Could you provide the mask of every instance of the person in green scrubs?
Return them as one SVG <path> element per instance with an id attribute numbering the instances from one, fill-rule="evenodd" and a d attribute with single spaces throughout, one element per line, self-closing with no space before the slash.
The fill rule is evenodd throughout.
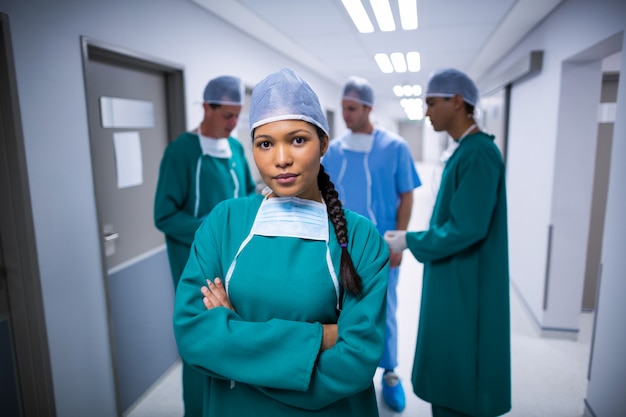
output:
<path id="1" fill-rule="evenodd" d="M 205 376 L 204 417 L 272 416 L 277 417 L 321 416 L 330 417 L 377 417 L 378 413 L 373 377 L 383 352 L 389 249 L 375 226 L 365 217 L 343 208 L 333 184 L 319 161 L 329 145 L 328 123 L 314 91 L 297 73 L 285 68 L 264 78 L 254 87 L 250 110 L 250 121 L 254 160 L 267 187 L 263 194 L 221 202 L 208 216 L 196 233 L 190 256 L 178 286 L 173 321 L 179 351 L 184 360 Z"/>
<path id="2" fill-rule="evenodd" d="M 203 100 L 204 117 L 198 128 L 191 132 L 183 133 L 168 145 L 162 157 L 154 205 L 154 219 L 156 227 L 165 234 L 168 257 L 175 290 L 188 258 L 194 235 L 204 218 L 221 201 L 232 198 L 242 197 L 255 193 L 256 189 L 242 145 L 230 135 L 237 123 L 243 103 L 243 88 L 240 79 L 232 76 L 221 76 L 210 80 L 204 91 Z M 202 417 L 202 390 L 204 382 L 203 376 L 183 362 L 183 398 L 185 409 L 185 417 Z"/>
<path id="3" fill-rule="evenodd" d="M 430 78 L 426 93 L 427 115 L 436 131 L 446 131 L 459 145 L 446 162 L 428 230 L 422 231 L 389 231 L 384 236 L 392 252 L 399 252 L 407 248 L 424 267 L 419 325 L 412 376 L 413 388 L 417 396 L 431 403 L 433 417 L 479 416 L 483 417 L 498 416 L 511 410 L 510 318 L 506 180 L 502 155 L 493 141 L 494 137 L 481 131 L 474 120 L 474 108 L 478 99 L 478 90 L 471 79 L 457 69 L 448 69 L 437 72 Z"/>

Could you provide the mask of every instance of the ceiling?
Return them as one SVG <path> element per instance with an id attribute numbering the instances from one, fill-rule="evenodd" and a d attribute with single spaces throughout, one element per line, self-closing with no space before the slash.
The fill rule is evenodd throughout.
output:
<path id="1" fill-rule="evenodd" d="M 465 72 L 478 82 L 485 73 L 563 0 L 417 0 L 419 28 L 412 31 L 380 32 L 376 26 L 375 33 L 359 34 L 340 0 L 191 0 L 226 21 L 339 85 L 343 85 L 349 76 L 356 75 L 366 78 L 374 88 L 378 100 L 387 99 L 396 100 L 392 90 L 394 85 L 413 84 L 425 85 L 430 73 L 439 68 L 453 67 Z M 382 74 L 373 58 L 375 53 L 418 51 L 421 56 L 421 69 L 418 73 Z M 397 23 L 399 23 L 397 1 L 390 0 Z M 396 116 L 403 119 L 404 113 L 398 103 Z M 368 0 L 362 0 L 366 10 L 372 11 Z"/>

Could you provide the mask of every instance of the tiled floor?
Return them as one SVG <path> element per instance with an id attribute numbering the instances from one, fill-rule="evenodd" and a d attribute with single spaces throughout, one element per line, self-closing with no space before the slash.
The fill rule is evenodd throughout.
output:
<path id="1" fill-rule="evenodd" d="M 586 392 L 590 342 L 593 323 L 593 313 L 581 313 L 580 332 L 578 340 L 539 337 L 535 328 L 516 292 L 512 288 L 511 295 L 512 387 L 513 395 L 513 407 L 506 417 L 582 417 L 584 413 L 584 399 Z M 387 408 L 380 395 L 380 369 L 375 376 L 375 384 L 379 399 L 379 412 L 381 417 L 401 416 L 431 417 L 430 405 L 421 400 L 413 394 L 410 379 L 416 337 L 421 287 L 422 266 L 406 251 L 401 268 L 398 290 L 399 355 L 399 367 L 395 370 L 403 380 L 407 401 L 406 409 L 401 413 L 396 413 Z M 183 415 L 181 395 L 181 365 L 176 363 L 126 415 L 126 417 L 178 417 Z M 410 226 L 410 230 L 420 230 L 426 226 L 434 199 L 434 194 L 430 179 L 436 170 L 433 165 L 418 164 L 417 168 L 424 185 L 416 190 L 413 214 Z"/>

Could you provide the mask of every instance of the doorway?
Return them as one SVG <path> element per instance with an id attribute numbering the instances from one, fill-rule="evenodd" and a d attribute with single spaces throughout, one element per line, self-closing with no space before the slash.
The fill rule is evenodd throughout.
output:
<path id="1" fill-rule="evenodd" d="M 582 310 L 594 310 L 598 307 L 595 303 L 598 284 L 600 253 L 595 250 L 589 252 L 589 245 L 596 245 L 602 242 L 602 228 L 607 196 L 602 190 L 609 182 L 608 162 L 610 158 L 610 143 L 603 139 L 605 131 L 598 118 L 603 86 L 606 82 L 606 64 L 608 57 L 621 55 L 623 33 L 618 33 L 570 57 L 562 62 L 553 188 L 546 272 L 542 326 L 546 329 L 577 338 Z"/>
<path id="2" fill-rule="evenodd" d="M 245 86 L 245 92 L 244 103 L 241 111 L 236 129 L 236 138 L 242 145 L 244 149 L 246 158 L 254 181 L 255 181 L 257 192 L 261 192 L 265 185 L 264 184 L 258 169 L 254 161 L 252 150 L 252 145 L 249 126 L 249 111 L 252 92 L 252 88 Z"/>
<path id="3" fill-rule="evenodd" d="M 163 234 L 154 227 L 153 205 L 161 157 L 170 140 L 185 129 L 184 122 L 185 118 L 182 69 L 173 64 L 162 62 L 122 48 L 83 38 L 82 45 L 92 170 L 99 227 L 102 233 L 100 243 L 107 301 L 118 409 L 120 414 L 129 409 L 156 380 L 178 360 L 171 319 L 173 311 L 174 294 Z"/>
<path id="4" fill-rule="evenodd" d="M 613 134 L 619 77 L 619 66 L 620 54 L 604 59 L 602 85 L 599 109 L 598 131 L 593 188 L 593 192 L 589 230 L 589 239 L 587 243 L 587 251 L 584 286 L 582 301 L 582 311 L 595 311 L 596 307 L 597 291 L 600 269 L 606 207 L 608 191 Z"/>
<path id="5" fill-rule="evenodd" d="M 42 298 L 24 147 L 8 16 L 0 12 L 0 102 L 0 193 L 2 200 L 0 207 L 0 393 L 0 408 L 3 416 L 15 417 L 36 415 L 55 416 L 55 408 Z"/>

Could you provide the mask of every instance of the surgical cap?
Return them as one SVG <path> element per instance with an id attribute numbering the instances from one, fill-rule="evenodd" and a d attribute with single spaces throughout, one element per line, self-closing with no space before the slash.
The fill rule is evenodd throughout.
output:
<path id="1" fill-rule="evenodd" d="M 457 94 L 461 95 L 464 101 L 473 106 L 475 106 L 478 101 L 479 96 L 477 88 L 472 80 L 465 74 L 455 69 L 446 69 L 435 72 L 432 76 L 429 81 L 425 97 L 452 97 Z"/>
<path id="2" fill-rule="evenodd" d="M 355 101 L 371 107 L 374 105 L 374 94 L 373 90 L 366 79 L 354 76 L 350 77 L 344 88 L 342 99 L 347 100 Z"/>
<path id="3" fill-rule="evenodd" d="M 292 70 L 287 68 L 283 68 L 277 72 L 271 74 L 262 80 L 254 87 L 251 99 L 249 119 L 251 137 L 256 127 L 272 122 L 282 120 L 303 120 L 319 127 L 328 135 L 329 131 L 328 123 L 317 96 L 308 83 Z"/>
<path id="4" fill-rule="evenodd" d="M 208 103 L 224 105 L 243 105 L 244 101 L 243 86 L 239 78 L 231 76 L 221 76 L 209 81 L 205 88 L 203 96 L 204 102 Z"/>

